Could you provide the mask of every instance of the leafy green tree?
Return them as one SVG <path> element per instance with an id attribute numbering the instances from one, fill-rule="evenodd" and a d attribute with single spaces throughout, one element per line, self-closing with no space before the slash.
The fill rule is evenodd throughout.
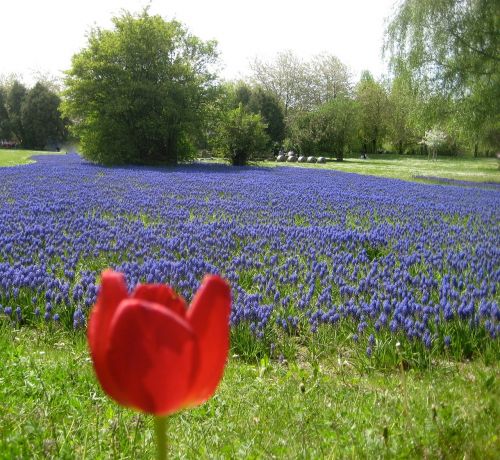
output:
<path id="1" fill-rule="evenodd" d="M 229 91 L 225 96 L 234 101 L 230 104 L 231 108 L 237 108 L 241 102 L 245 110 L 251 113 L 258 114 L 262 117 L 262 121 L 267 125 L 266 130 L 271 144 L 281 144 L 285 135 L 285 127 L 284 112 L 281 103 L 275 95 L 261 86 L 252 86 L 244 82 L 238 82 L 235 87 L 228 86 Z"/>
<path id="2" fill-rule="evenodd" d="M 421 107 L 423 103 L 418 94 L 411 81 L 403 76 L 398 76 L 392 81 L 388 97 L 388 138 L 395 149 L 399 154 L 403 154 L 407 148 L 414 147 L 417 142 L 422 138 L 422 130 L 420 126 L 421 116 L 424 112 Z"/>
<path id="3" fill-rule="evenodd" d="M 151 16 L 146 9 L 137 16 L 127 13 L 113 19 L 114 30 L 95 29 L 90 34 L 87 47 L 73 57 L 72 67 L 66 74 L 63 108 L 63 114 L 73 121 L 73 131 L 80 139 L 81 150 L 86 157 L 94 161 L 105 163 L 128 163 L 143 164 L 166 163 L 175 164 L 180 160 L 189 159 L 193 152 L 193 143 L 201 128 L 214 76 L 209 69 L 216 58 L 215 42 L 204 42 L 193 36 L 177 21 L 166 21 L 159 16 Z"/>
<path id="4" fill-rule="evenodd" d="M 23 101 L 21 111 L 21 120 L 24 133 L 23 146 L 32 149 L 43 149 L 49 144 L 57 144 L 64 140 L 66 136 L 66 129 L 63 120 L 59 111 L 60 100 L 59 96 L 42 83 L 38 82 L 33 88 L 28 91 Z"/>
<path id="5" fill-rule="evenodd" d="M 349 149 L 355 140 L 358 115 L 356 103 L 352 99 L 345 97 L 337 97 L 311 112 L 304 112 L 296 115 L 292 120 L 290 128 L 290 141 L 302 155 L 334 154 L 338 162 L 343 160 L 345 151 Z"/>
<path id="6" fill-rule="evenodd" d="M 363 150 L 367 152 L 376 153 L 387 133 L 389 111 L 388 108 L 388 99 L 386 91 L 383 85 L 375 80 L 370 73 L 365 71 L 362 75 L 360 81 L 356 87 L 356 100 L 359 106 L 360 136 L 363 143 Z"/>
<path id="7" fill-rule="evenodd" d="M 252 113 L 256 113 L 261 115 L 263 122 L 267 125 L 266 131 L 272 143 L 280 143 L 283 141 L 285 134 L 285 127 L 284 112 L 280 103 L 276 96 L 261 87 L 257 87 L 252 89 L 251 95 L 248 104 L 248 108 Z"/>
<path id="8" fill-rule="evenodd" d="M 226 88 L 228 89 L 227 96 L 233 99 L 234 108 L 238 107 L 240 103 L 245 107 L 248 107 L 250 100 L 252 96 L 253 89 L 250 85 L 243 81 L 238 81 L 234 87 L 230 85 Z"/>
<path id="9" fill-rule="evenodd" d="M 328 152 L 333 151 L 338 162 L 343 160 L 345 151 L 350 149 L 355 140 L 357 124 L 359 119 L 359 113 L 355 101 L 347 97 L 338 96 L 328 102 L 318 109 L 317 115 L 323 131 L 321 150 Z"/>
<path id="10" fill-rule="evenodd" d="M 24 133 L 24 129 L 22 123 L 22 117 L 21 112 L 24 99 L 27 93 L 27 88 L 17 80 L 15 80 L 9 84 L 6 96 L 6 107 L 9 119 L 9 124 L 11 132 L 19 143 L 23 143 Z"/>
<path id="11" fill-rule="evenodd" d="M 481 140 L 487 144 L 496 137 L 494 133 L 500 123 L 500 5 L 499 0 L 404 0 L 400 4 L 395 15 L 387 28 L 385 49 L 390 55 L 392 69 L 396 76 L 406 72 L 425 89 L 426 96 L 439 94 L 444 99 L 450 101 L 447 113 L 439 120 L 440 124 L 448 122 L 465 143 L 471 144 L 477 150 Z"/>
<path id="12" fill-rule="evenodd" d="M 6 106 L 6 90 L 0 86 L 0 140 L 10 140 L 11 135 L 10 122 L 9 117 Z"/>
<path id="13" fill-rule="evenodd" d="M 241 166 L 245 165 L 257 155 L 262 153 L 268 145 L 269 139 L 265 131 L 266 127 L 259 114 L 248 113 L 241 102 L 238 107 L 234 109 L 226 111 L 221 115 L 213 141 L 216 149 L 222 157 L 231 162 L 235 166 Z"/>

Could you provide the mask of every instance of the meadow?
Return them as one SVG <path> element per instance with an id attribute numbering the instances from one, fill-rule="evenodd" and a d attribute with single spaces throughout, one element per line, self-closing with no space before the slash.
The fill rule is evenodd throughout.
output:
<path id="1" fill-rule="evenodd" d="M 474 158 L 466 155 L 457 157 L 449 156 L 439 156 L 436 161 L 429 161 L 426 156 L 417 155 L 373 154 L 366 160 L 359 158 L 359 155 L 347 155 L 343 162 L 332 161 L 325 164 L 287 163 L 287 166 L 298 167 L 307 167 L 315 169 L 331 169 L 345 172 L 349 172 L 428 183 L 437 182 L 441 179 L 448 179 L 471 182 L 487 182 L 500 183 L 500 176 L 497 159 L 493 157 Z"/>
<path id="2" fill-rule="evenodd" d="M 465 165 L 458 186 L 432 185 L 343 172 L 325 168 L 256 167 L 234 168 L 217 164 L 190 165 L 174 168 L 106 168 L 86 163 L 78 155 L 40 156 L 35 164 L 0 169 L 0 454 L 0 458 L 151 458 L 153 446 L 149 432 L 142 429 L 151 422 L 108 401 L 95 381 L 85 342 L 86 318 L 97 294 L 100 270 L 110 266 L 124 273 L 131 289 L 138 282 L 162 282 L 170 284 L 189 301 L 205 272 L 221 274 L 232 284 L 231 358 L 219 392 L 206 405 L 170 418 L 171 453 L 174 458 L 464 458 L 494 458 L 499 446 L 499 365 L 500 197 L 493 162 L 481 163 L 487 184 L 470 184 L 478 179 L 475 168 Z M 430 172 L 424 169 L 417 174 L 445 178 L 450 164 L 437 161 Z M 402 178 L 409 179 L 410 166 L 400 167 Z M 373 167 L 393 174 L 395 170 L 379 164 Z"/>

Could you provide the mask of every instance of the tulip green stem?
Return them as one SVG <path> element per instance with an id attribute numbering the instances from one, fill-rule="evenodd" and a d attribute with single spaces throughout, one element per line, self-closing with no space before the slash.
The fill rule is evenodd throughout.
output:
<path id="1" fill-rule="evenodd" d="M 167 460 L 167 438 L 166 434 L 167 422 L 167 416 L 155 416 L 154 419 L 156 439 L 157 441 L 157 460 Z"/>

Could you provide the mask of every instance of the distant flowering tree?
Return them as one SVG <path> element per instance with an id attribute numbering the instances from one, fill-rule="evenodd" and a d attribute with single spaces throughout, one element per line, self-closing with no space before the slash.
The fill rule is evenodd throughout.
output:
<path id="1" fill-rule="evenodd" d="M 429 150 L 429 159 L 432 153 L 432 159 L 435 160 L 437 155 L 437 149 L 445 144 L 447 140 L 447 136 L 446 133 L 434 127 L 433 129 L 426 131 L 424 138 L 422 139 L 422 143 L 426 145 Z"/>

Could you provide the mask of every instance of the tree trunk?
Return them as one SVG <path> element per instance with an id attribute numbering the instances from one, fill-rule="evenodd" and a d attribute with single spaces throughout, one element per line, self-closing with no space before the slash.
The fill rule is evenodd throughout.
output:
<path id="1" fill-rule="evenodd" d="M 246 153 L 241 151 L 236 151 L 234 155 L 233 156 L 232 162 L 233 166 L 245 166 L 247 162 Z"/>

